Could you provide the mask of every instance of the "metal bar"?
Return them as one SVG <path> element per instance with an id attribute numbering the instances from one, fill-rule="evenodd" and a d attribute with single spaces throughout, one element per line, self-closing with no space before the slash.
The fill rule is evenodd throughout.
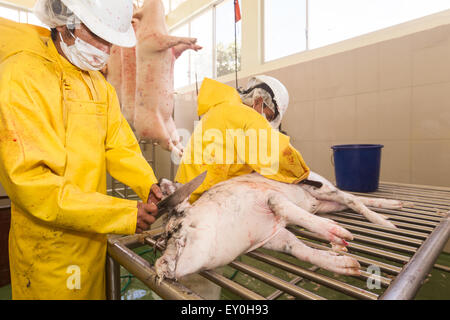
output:
<path id="1" fill-rule="evenodd" d="M 199 273 L 202 276 L 215 283 L 223 288 L 225 288 L 238 295 L 242 298 L 249 300 L 265 300 L 264 297 L 250 290 L 235 282 L 212 270 L 207 270 Z M 149 237 L 148 237 L 143 241 L 153 247 L 156 246 L 157 249 L 161 251 L 165 249 L 160 245 L 157 245 L 155 240 Z"/>
<path id="2" fill-rule="evenodd" d="M 277 290 L 271 294 L 267 297 L 265 298 L 268 300 L 274 300 L 278 298 L 284 294 L 284 292 L 280 290 Z M 296 285 L 303 281 L 304 279 L 301 277 L 297 277 L 288 282 L 294 285 Z"/>
<path id="3" fill-rule="evenodd" d="M 403 195 L 408 196 L 413 196 L 419 199 L 418 201 L 420 202 L 420 199 L 432 199 L 436 200 L 441 204 L 449 204 L 450 206 L 450 200 L 448 200 L 450 193 L 443 193 L 440 195 L 433 193 L 417 192 L 417 193 L 410 190 L 405 190 L 407 189 L 402 190 L 398 189 L 393 192 L 387 189 L 382 188 L 381 187 L 377 193 L 377 194 L 381 195 L 392 196 L 398 195 L 403 196 Z"/>
<path id="4" fill-rule="evenodd" d="M 391 222 L 395 225 L 396 221 L 405 221 L 409 222 L 414 223 L 420 226 L 430 226 L 434 227 L 438 225 L 438 223 L 420 219 L 412 218 L 407 216 L 403 216 L 387 214 L 382 214 L 385 216 L 390 219 Z M 354 215 L 356 219 L 366 220 L 367 221 L 364 216 L 359 216 L 352 212 L 343 211 L 342 213 L 344 213 L 349 214 L 349 213 Z"/>
<path id="5" fill-rule="evenodd" d="M 349 256 L 356 259 L 363 265 L 369 266 L 373 265 L 377 266 L 384 272 L 389 274 L 396 275 L 400 273 L 402 269 L 402 268 L 375 260 L 360 256 L 346 252 L 344 252 L 341 254 Z M 309 241 L 303 240 L 301 241 L 305 243 L 305 244 L 316 249 L 325 250 L 331 250 L 331 248 L 326 246 L 314 243 Z"/>
<path id="6" fill-rule="evenodd" d="M 421 214 L 417 212 L 404 210 L 406 211 L 398 211 L 389 209 L 379 208 L 370 208 L 375 212 L 384 214 L 386 213 L 395 216 L 409 217 L 426 221 L 432 221 L 436 223 L 435 225 L 436 225 L 442 220 L 442 216 L 434 216 Z"/>
<path id="7" fill-rule="evenodd" d="M 408 300 L 414 298 L 422 283 L 448 240 L 450 233 L 450 216 L 447 216 L 436 228 L 404 268 L 402 272 L 398 275 L 391 285 L 380 298 L 384 300 Z"/>
<path id="8" fill-rule="evenodd" d="M 323 298 L 308 291 L 290 284 L 289 283 L 270 274 L 260 270 L 256 268 L 242 263 L 237 261 L 233 261 L 228 265 L 232 267 L 250 275 L 279 289 L 283 290 L 292 295 L 299 298 L 303 298 L 315 300 L 323 300 Z M 150 238 L 145 238 L 145 242 L 154 245 L 156 241 Z M 158 250 L 164 250 L 163 246 L 158 246 Z M 236 289 L 236 285 L 232 285 L 231 288 Z M 242 292 L 237 291 L 240 295 Z M 211 276 L 211 274 L 203 276 Z M 265 298 L 261 296 L 263 299 Z"/>
<path id="9" fill-rule="evenodd" d="M 411 197 L 415 197 L 413 198 L 418 199 L 413 201 L 421 202 L 423 200 L 425 201 L 430 199 L 432 200 L 436 200 L 437 203 L 442 204 L 450 204 L 448 197 L 450 193 L 448 192 L 441 192 L 420 190 L 416 190 L 401 188 L 396 188 L 395 190 L 382 187 L 380 187 L 378 191 L 373 195 L 382 196 L 388 198 Z"/>
<path id="10" fill-rule="evenodd" d="M 325 215 L 320 215 L 338 222 L 348 223 L 353 225 L 366 227 L 372 229 L 377 229 L 394 233 L 399 234 L 416 237 L 418 238 L 425 239 L 428 237 L 428 234 L 426 233 L 417 232 L 408 230 L 400 229 L 399 228 L 395 229 L 388 227 L 368 222 L 359 221 L 351 219 L 342 218 L 334 215 L 330 215 L 329 214 Z"/>
<path id="11" fill-rule="evenodd" d="M 314 282 L 318 283 L 356 298 L 371 300 L 376 300 L 378 297 L 378 295 L 368 291 L 362 289 L 331 278 L 325 276 L 317 273 L 312 272 L 273 257 L 259 252 L 251 252 L 246 255 L 254 258 L 272 265 L 281 268 L 286 271 L 308 279 Z"/>
<path id="12" fill-rule="evenodd" d="M 450 274 L 450 267 L 439 264 L 435 264 L 433 267 L 434 268 L 442 271 L 449 272 Z"/>
<path id="13" fill-rule="evenodd" d="M 156 148 L 157 144 L 156 143 L 152 143 L 152 161 L 151 159 L 152 168 L 155 172 L 156 170 Z"/>
<path id="14" fill-rule="evenodd" d="M 407 237 L 397 235 L 393 235 L 389 233 L 374 230 L 355 226 L 343 223 L 340 223 L 340 227 L 341 226 L 347 229 L 352 232 L 354 231 L 362 233 L 368 235 L 372 235 L 377 237 L 380 238 L 386 239 L 393 240 L 415 246 L 419 246 L 424 242 L 421 240 L 415 239 Z"/>
<path id="15" fill-rule="evenodd" d="M 405 208 L 400 211 L 389 209 L 382 208 L 368 207 L 371 209 L 379 213 L 386 213 L 390 214 L 397 215 L 412 217 L 429 221 L 440 222 L 442 219 L 442 215 L 430 212 L 429 210 L 415 209 Z"/>
<path id="16" fill-rule="evenodd" d="M 423 197 L 427 198 L 429 196 L 433 199 L 437 200 L 444 203 L 448 200 L 448 195 L 449 197 L 450 192 L 437 191 L 423 190 L 416 190 L 412 189 L 398 188 L 394 190 L 392 189 L 382 188 L 379 193 L 376 194 L 383 194 L 389 197 L 394 197 L 397 195 L 409 195 L 414 196 L 419 198 Z"/>
<path id="17" fill-rule="evenodd" d="M 446 192 L 450 192 L 450 188 L 446 187 L 433 186 L 425 185 L 412 184 L 400 183 L 386 182 L 382 182 L 381 185 L 385 185 L 395 187 L 404 187 L 422 189 L 429 190 L 442 191 Z"/>
<path id="18" fill-rule="evenodd" d="M 397 262 L 402 263 L 406 263 L 409 261 L 409 257 L 395 253 L 389 252 L 375 248 L 362 245 L 351 242 L 349 242 L 348 248 L 357 251 L 370 254 L 376 256 Z M 289 227 L 288 229 L 297 235 L 307 238 L 317 240 L 323 242 L 328 241 L 322 238 L 321 238 L 316 234 L 296 228 Z"/>
<path id="19" fill-rule="evenodd" d="M 380 188 L 379 187 L 379 192 L 390 193 L 388 194 L 395 195 L 403 192 L 415 196 L 428 195 L 443 198 L 441 199 L 446 199 L 450 193 L 450 192 L 434 190 L 419 189 L 413 188 L 406 188 L 398 186 L 398 187 L 394 189 L 390 189 L 384 186 Z"/>
<path id="20" fill-rule="evenodd" d="M 366 196 L 370 196 L 368 197 L 383 195 L 393 197 L 406 197 L 410 196 L 414 197 L 417 196 L 419 197 L 425 195 L 437 196 L 439 200 L 440 199 L 445 201 L 450 192 L 433 190 L 420 189 L 410 188 L 397 187 L 393 189 L 384 186 L 380 186 L 376 192 L 371 193 L 351 192 L 356 195 Z M 401 198 L 397 200 L 402 200 Z"/>
<path id="21" fill-rule="evenodd" d="M 413 254 L 418 250 L 414 247 L 410 246 L 388 241 L 373 238 L 357 234 L 353 234 L 354 240 L 356 240 L 362 242 L 376 245 L 389 249 Z"/>
<path id="22" fill-rule="evenodd" d="M 389 286 L 391 283 L 391 279 L 389 279 L 380 275 L 380 276 L 377 277 L 380 282 L 380 285 L 385 288 L 389 287 Z M 373 275 L 373 274 L 363 270 L 360 270 L 361 274 L 358 278 L 359 278 L 362 280 L 366 281 L 374 276 Z"/>
<path id="23" fill-rule="evenodd" d="M 401 227 L 405 229 L 412 230 L 417 230 L 430 233 L 434 230 L 433 229 L 432 227 L 421 226 L 414 224 L 396 221 L 390 221 L 397 227 Z M 332 214 L 335 216 L 343 217 L 348 218 L 350 218 L 356 221 L 364 221 L 368 223 L 366 219 L 362 216 L 358 215 L 354 213 L 338 212 Z M 410 218 L 406 218 L 404 219 L 408 219 Z M 396 219 L 399 220 L 401 219 Z"/>
<path id="24" fill-rule="evenodd" d="M 120 266 L 111 256 L 107 254 L 106 259 L 106 296 L 107 300 L 121 300 L 121 292 L 120 271 Z"/>
<path id="25" fill-rule="evenodd" d="M 232 261 L 229 265 L 234 268 L 238 270 L 248 274 L 257 279 L 283 291 L 295 297 L 303 299 L 318 300 L 327 300 L 320 296 L 310 292 L 302 288 L 296 286 L 288 282 L 278 278 L 274 276 L 269 273 L 262 271 L 254 267 L 250 266 L 238 261 Z"/>
<path id="26" fill-rule="evenodd" d="M 434 202 L 424 200 L 420 201 L 416 198 L 414 197 L 410 197 L 404 196 L 400 197 L 397 195 L 393 195 L 393 197 L 389 197 L 395 199 L 393 200 L 398 200 L 410 202 L 413 202 L 415 207 L 417 206 L 421 207 L 432 208 L 446 208 L 449 206 L 434 203 Z M 374 194 L 370 194 L 370 197 L 377 198 L 385 198 L 388 196 L 386 195 Z M 368 195 L 363 193 L 353 192 L 354 195 L 363 197 L 367 197 Z"/>
<path id="27" fill-rule="evenodd" d="M 121 192 L 117 191 L 117 190 L 116 188 L 115 192 L 118 196 L 124 199 L 125 199 L 125 197 Z"/>
<path id="28" fill-rule="evenodd" d="M 266 300 L 266 298 L 246 288 L 227 278 L 213 271 L 203 271 L 199 274 L 220 286 L 240 296 L 241 298 L 249 300 Z"/>
<path id="29" fill-rule="evenodd" d="M 175 281 L 165 280 L 158 284 L 157 281 L 157 275 L 154 269 L 150 267 L 148 262 L 115 239 L 111 240 L 108 240 L 108 254 L 119 263 L 157 294 L 164 299 L 173 300 L 201 300 L 202 298 L 196 294 Z"/>

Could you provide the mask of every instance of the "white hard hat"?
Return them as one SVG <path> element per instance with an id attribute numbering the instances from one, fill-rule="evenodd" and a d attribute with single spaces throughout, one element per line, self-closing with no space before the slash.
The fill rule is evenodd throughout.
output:
<path id="1" fill-rule="evenodd" d="M 133 0 L 61 0 L 91 31 L 104 40 L 121 47 L 134 47 L 136 44 L 136 38 L 134 30 L 131 23 L 133 14 Z"/>
<path id="2" fill-rule="evenodd" d="M 74 21 L 74 16 L 84 23 L 89 30 L 104 40 L 115 45 L 123 47 L 134 47 L 136 44 L 136 36 L 132 26 L 133 6 L 133 0 L 38 0 L 35 5 L 34 12 L 40 20 L 51 28 L 69 23 Z M 65 5 L 69 10 L 65 9 Z"/>
<path id="3" fill-rule="evenodd" d="M 271 121 L 272 126 L 277 128 L 280 126 L 282 118 L 287 110 L 289 103 L 289 95 L 288 91 L 284 85 L 277 79 L 269 76 L 263 75 L 253 76 L 248 83 L 258 81 L 256 82 L 265 83 L 273 92 L 268 94 L 273 94 L 272 99 L 276 102 L 276 106 L 279 114 L 274 120 Z"/>

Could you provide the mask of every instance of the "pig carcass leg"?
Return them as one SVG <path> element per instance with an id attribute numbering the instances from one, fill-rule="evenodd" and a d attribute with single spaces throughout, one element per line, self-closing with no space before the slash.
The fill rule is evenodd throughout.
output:
<path id="1" fill-rule="evenodd" d="M 352 240 L 353 238 L 352 234 L 345 229 L 337 225 L 335 221 L 325 218 L 316 216 L 305 210 L 297 206 L 284 196 L 278 193 L 271 193 L 268 198 L 268 205 L 274 214 L 284 219 L 289 224 L 295 224 L 307 228 L 307 229 L 320 235 L 332 243 L 344 246 L 347 245 L 345 239 Z"/>
<path id="2" fill-rule="evenodd" d="M 357 276 L 360 275 L 360 265 L 356 259 L 329 251 L 314 249 L 306 245 L 293 234 L 284 228 L 273 238 L 264 244 L 263 248 L 283 252 L 291 255 L 297 258 L 297 259 L 311 263 L 321 268 L 344 275 L 353 275 Z"/>
<path id="3" fill-rule="evenodd" d="M 110 58 L 108 62 L 108 67 L 107 80 L 115 88 L 120 104 L 122 101 L 122 97 L 121 93 L 122 85 L 122 62 L 121 47 L 115 46 L 111 46 L 111 53 Z"/>
<path id="4" fill-rule="evenodd" d="M 349 193 L 339 190 L 323 177 L 313 172 L 311 172 L 308 180 L 319 181 L 323 183 L 322 187 L 318 188 L 310 185 L 303 185 L 301 186 L 317 199 L 320 200 L 334 201 L 347 207 L 365 216 L 370 221 L 377 224 L 393 228 L 396 228 L 394 224 L 387 220 L 387 218 L 367 208 L 364 203 L 367 200 L 363 200 Z M 378 204 L 382 207 L 386 206 L 391 208 L 395 200 L 378 199 Z"/>

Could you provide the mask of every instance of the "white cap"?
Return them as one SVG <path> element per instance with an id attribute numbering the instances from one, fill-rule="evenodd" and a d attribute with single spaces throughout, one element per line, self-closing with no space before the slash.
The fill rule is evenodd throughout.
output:
<path id="1" fill-rule="evenodd" d="M 52 28 L 63 25 L 74 21 L 74 16 L 84 23 L 89 30 L 104 40 L 115 45 L 123 47 L 134 47 L 136 44 L 136 36 L 131 22 L 133 14 L 133 0 L 38 0 L 35 5 L 34 12 L 39 19 L 45 24 Z"/>

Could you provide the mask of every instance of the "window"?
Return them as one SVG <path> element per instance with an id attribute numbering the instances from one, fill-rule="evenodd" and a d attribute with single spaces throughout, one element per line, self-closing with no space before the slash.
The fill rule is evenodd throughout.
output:
<path id="1" fill-rule="evenodd" d="M 28 23 L 28 12 L 21 10 L 19 12 L 19 22 L 24 23 Z"/>
<path id="2" fill-rule="evenodd" d="M 234 0 L 226 0 L 212 7 L 193 17 L 183 25 L 171 30 L 170 34 L 176 36 L 185 36 L 197 38 L 197 43 L 204 48 L 197 52 L 190 50 L 186 51 L 175 63 L 174 76 L 174 87 L 177 88 L 196 83 L 201 83 L 205 77 L 214 78 L 222 76 L 231 73 L 235 71 L 235 31 L 234 27 L 235 21 Z M 238 71 L 240 68 L 241 28 L 241 21 L 236 24 L 238 57 Z"/>
<path id="3" fill-rule="evenodd" d="M 170 0 L 163 0 L 163 2 L 162 0 L 163 4 L 165 11 L 166 16 L 170 11 Z"/>
<path id="4" fill-rule="evenodd" d="M 190 78 L 189 64 L 190 60 L 190 51 L 186 51 L 175 61 L 174 70 L 175 70 L 174 75 L 174 88 L 178 88 L 189 85 L 191 83 Z M 184 37 L 189 37 L 189 26 L 190 25 L 186 24 L 174 30 L 171 35 L 175 36 Z"/>
<path id="5" fill-rule="evenodd" d="M 213 30 L 212 26 L 213 22 L 212 15 L 212 10 L 210 9 L 193 19 L 190 24 L 190 31 L 191 37 L 197 38 L 197 43 L 204 48 L 197 52 L 193 51 L 190 51 L 191 59 L 191 83 L 195 83 L 195 81 L 201 83 L 205 77 L 212 78 L 213 76 Z"/>
<path id="6" fill-rule="evenodd" d="M 264 60 L 269 61 L 306 50 L 317 48 L 341 41 L 415 19 L 441 11 L 450 9 L 450 0 L 444 0 L 338 0 L 264 0 Z"/>
<path id="7" fill-rule="evenodd" d="M 5 7 L 0 7 L 0 17 L 19 22 L 19 10 Z"/>
<path id="8" fill-rule="evenodd" d="M 28 9 L 16 7 L 12 5 L 2 6 L 0 3 L 0 17 L 15 21 L 17 22 L 24 23 L 32 24 L 40 26 L 45 27 L 45 25 L 41 23 L 41 21 Z"/>
<path id="9" fill-rule="evenodd" d="M 235 72 L 236 64 L 236 57 L 235 32 L 236 30 L 237 54 L 237 70 L 240 71 L 240 65 L 241 33 L 241 21 L 235 24 L 234 0 L 228 0 L 223 2 L 216 7 L 216 44 L 215 48 L 216 60 L 216 76 L 219 77 Z"/>
<path id="10" fill-rule="evenodd" d="M 27 18 L 27 23 L 30 24 L 38 25 L 39 26 L 49 28 L 43 24 L 33 13 L 29 12 L 28 11 Z M 22 20 L 21 22 L 23 22 Z"/>
<path id="11" fill-rule="evenodd" d="M 270 61 L 276 59 L 306 50 L 307 46 L 306 35 L 306 0 L 265 0 L 264 5 L 264 61 Z"/>
<path id="12" fill-rule="evenodd" d="M 309 2 L 309 46 L 311 49 L 316 48 L 378 30 L 431 14 L 444 10 L 450 9 L 450 1 L 446 0 L 430 0 L 426 1 L 420 0 L 379 0 L 375 1 L 371 0 L 315 0 Z"/>

